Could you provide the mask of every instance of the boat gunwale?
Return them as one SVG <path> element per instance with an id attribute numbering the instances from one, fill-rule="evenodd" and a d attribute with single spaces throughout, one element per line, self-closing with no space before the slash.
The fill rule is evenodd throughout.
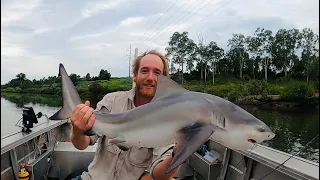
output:
<path id="1" fill-rule="evenodd" d="M 21 145 L 22 144 L 27 142 L 34 138 L 59 126 L 68 122 L 68 120 L 61 120 L 57 121 L 49 121 L 34 127 L 30 133 L 26 134 L 22 132 L 14 133 L 10 135 L 12 136 L 8 136 L 4 138 L 1 138 L 1 155 Z"/>

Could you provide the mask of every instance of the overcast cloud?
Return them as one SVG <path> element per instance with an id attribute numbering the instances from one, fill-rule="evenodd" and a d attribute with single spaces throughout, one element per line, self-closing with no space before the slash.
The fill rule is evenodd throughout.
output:
<path id="1" fill-rule="evenodd" d="M 201 33 L 205 37 L 207 42 L 215 40 L 221 48 L 226 48 L 227 41 L 233 33 L 241 33 L 251 36 L 257 27 L 262 27 L 271 30 L 275 33 L 279 28 L 296 28 L 300 29 L 308 27 L 319 34 L 319 0 L 216 0 L 94 0 L 87 1 L 79 0 L 59 1 L 53 0 L 1 0 L 1 84 L 5 84 L 21 72 L 26 74 L 29 80 L 58 75 L 58 64 L 63 62 L 69 74 L 76 73 L 82 76 L 89 72 L 93 76 L 97 76 L 101 69 L 108 69 L 114 78 L 128 76 L 128 63 L 129 45 L 132 44 L 132 56 L 134 52 L 134 48 L 138 47 L 140 52 L 150 49 L 157 49 L 163 51 L 173 32 L 187 30 L 191 38 L 197 41 L 197 34 Z"/>

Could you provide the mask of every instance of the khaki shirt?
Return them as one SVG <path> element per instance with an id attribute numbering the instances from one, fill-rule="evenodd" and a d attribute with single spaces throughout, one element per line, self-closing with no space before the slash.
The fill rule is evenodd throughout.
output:
<path id="1" fill-rule="evenodd" d="M 88 168 L 88 172 L 83 172 L 82 176 L 82 180 L 138 180 L 147 169 L 150 172 L 152 172 L 155 166 L 166 158 L 171 155 L 172 150 L 166 151 L 174 145 L 163 147 L 158 149 L 144 148 L 133 147 L 129 149 L 121 150 L 124 148 L 121 148 L 116 145 L 108 145 L 108 137 L 102 136 L 104 137 L 90 136 L 90 145 L 94 145 L 97 141 L 98 146 L 93 160 Z M 134 102 L 135 89 L 134 88 L 129 91 L 123 91 L 106 94 L 103 99 L 99 102 L 97 104 L 96 110 L 100 110 L 102 106 L 104 106 L 113 113 L 117 113 L 126 111 L 131 109 L 135 107 Z"/>

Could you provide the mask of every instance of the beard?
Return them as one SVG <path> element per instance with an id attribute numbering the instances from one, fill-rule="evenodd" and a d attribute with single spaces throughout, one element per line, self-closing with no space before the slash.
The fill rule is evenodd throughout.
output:
<path id="1" fill-rule="evenodd" d="M 144 83 L 136 83 L 136 87 L 139 93 L 143 96 L 151 98 L 155 95 L 155 89 L 145 89 L 144 85 L 142 84 Z"/>

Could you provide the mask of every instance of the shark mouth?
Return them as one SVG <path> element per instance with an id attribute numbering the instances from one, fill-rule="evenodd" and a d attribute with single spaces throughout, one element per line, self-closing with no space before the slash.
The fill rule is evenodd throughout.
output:
<path id="1" fill-rule="evenodd" d="M 257 143 L 254 139 L 248 139 L 248 141 L 254 144 Z"/>

